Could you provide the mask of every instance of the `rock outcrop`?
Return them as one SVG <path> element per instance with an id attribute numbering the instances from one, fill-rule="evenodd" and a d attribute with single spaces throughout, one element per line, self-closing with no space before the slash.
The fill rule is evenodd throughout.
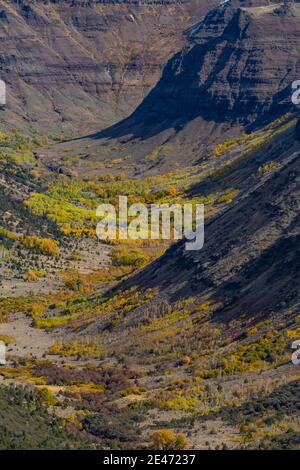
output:
<path id="1" fill-rule="evenodd" d="M 130 114 L 160 78 L 163 65 L 173 53 L 181 48 L 184 42 L 182 31 L 192 25 L 198 17 L 206 13 L 216 2 L 209 0 L 189 0 L 185 2 L 169 0 L 153 1 L 71 0 L 8 0 L 0 2 L 0 78 L 7 83 L 8 96 L 6 109 L 0 111 L 0 122 L 16 127 L 31 124 L 49 132 L 65 131 L 69 135 L 94 131 L 106 127 Z"/>
<path id="2" fill-rule="evenodd" d="M 204 20 L 197 23 L 186 32 L 189 43 L 167 63 L 161 80 L 132 115 L 127 119 L 102 133 L 98 137 L 118 138 L 122 141 L 131 140 L 131 152 L 135 152 L 133 142 L 137 141 L 137 153 L 143 154 L 143 147 L 149 152 L 148 142 L 152 141 L 154 146 L 171 138 L 180 145 L 176 157 L 184 154 L 188 161 L 198 147 L 199 157 L 207 147 L 207 140 L 212 145 L 241 130 L 251 130 L 292 109 L 291 97 L 292 93 L 291 84 L 300 77 L 300 58 L 299 54 L 300 34 L 300 4 L 295 2 L 251 1 L 237 1 L 233 0 L 223 3 L 208 13 Z"/>

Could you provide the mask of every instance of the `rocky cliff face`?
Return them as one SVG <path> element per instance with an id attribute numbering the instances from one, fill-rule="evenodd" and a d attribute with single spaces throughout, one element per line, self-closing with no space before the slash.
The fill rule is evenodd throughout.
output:
<path id="1" fill-rule="evenodd" d="M 72 134 L 88 132 L 110 125 L 131 113 L 160 78 L 162 67 L 170 56 L 184 44 L 182 32 L 218 2 L 191 0 L 184 2 L 171 1 L 145 2 L 91 0 L 87 1 L 51 0 L 0 0 L 0 76 L 8 85 L 8 102 L 5 111 L 0 111 L 1 122 L 17 126 L 31 123 L 48 131 L 64 130 Z"/>
<path id="2" fill-rule="evenodd" d="M 169 61 L 158 84 L 137 109 L 128 119 L 104 133 L 104 137 L 130 138 L 143 141 L 143 149 L 152 140 L 154 145 L 172 138 L 179 143 L 178 155 L 185 154 L 187 159 L 198 148 L 200 154 L 207 146 L 208 135 L 212 145 L 225 138 L 226 133 L 234 133 L 238 130 L 251 129 L 291 109 L 291 83 L 300 77 L 300 4 L 296 2 L 248 1 L 237 1 L 233 0 L 220 5 L 209 13 L 204 20 L 197 23 L 186 32 L 189 43 Z M 137 145 L 137 153 L 143 150 Z"/>

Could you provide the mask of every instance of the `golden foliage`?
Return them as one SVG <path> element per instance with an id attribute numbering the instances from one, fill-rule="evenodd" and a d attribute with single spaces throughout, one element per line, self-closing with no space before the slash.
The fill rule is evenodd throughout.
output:
<path id="1" fill-rule="evenodd" d="M 186 437 L 181 433 L 175 434 L 172 430 L 162 429 L 160 430 L 156 430 L 152 435 L 153 448 L 159 450 L 183 450 L 188 447 L 188 443 Z"/>
<path id="2" fill-rule="evenodd" d="M 58 242 L 53 239 L 34 236 L 30 236 L 16 233 L 0 227 L 0 234 L 6 238 L 20 242 L 23 246 L 31 250 L 33 250 L 39 253 L 54 257 L 59 255 L 60 252 Z"/>
<path id="3" fill-rule="evenodd" d="M 59 255 L 60 252 L 58 244 L 56 240 L 48 238 L 44 238 L 33 236 L 21 236 L 20 239 L 21 242 L 25 247 L 41 253 L 44 254 L 55 257 Z"/>
<path id="4" fill-rule="evenodd" d="M 104 350 L 103 346 L 94 340 L 75 340 L 73 341 L 64 341 L 54 344 L 49 350 L 49 354 L 56 355 L 63 357 L 93 358 L 100 359 L 103 357 Z"/>

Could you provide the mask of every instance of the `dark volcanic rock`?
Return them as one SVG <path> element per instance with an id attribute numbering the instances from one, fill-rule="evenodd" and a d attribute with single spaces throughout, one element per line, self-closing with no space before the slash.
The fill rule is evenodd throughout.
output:
<path id="1" fill-rule="evenodd" d="M 128 136 L 145 140 L 162 134 L 166 137 L 176 133 L 182 135 L 181 142 L 188 139 L 200 147 L 206 147 L 209 135 L 211 144 L 219 140 L 224 140 L 224 136 L 219 137 L 216 126 L 226 133 L 229 127 L 231 133 L 239 129 L 251 129 L 291 109 L 291 83 L 300 77 L 300 58 L 299 54 L 300 34 L 300 4 L 265 1 L 231 1 L 208 13 L 205 19 L 186 32 L 190 44 L 173 57 L 166 66 L 161 80 L 132 115 L 127 119 L 101 134 L 100 136 L 117 138 Z M 184 150 L 188 156 L 189 150 L 187 145 Z"/>
<path id="2" fill-rule="evenodd" d="M 0 77 L 7 83 L 8 95 L 7 106 L 0 114 L 1 121 L 15 127 L 30 123 L 49 131 L 65 130 L 74 134 L 95 131 L 107 126 L 130 114 L 159 79 L 163 65 L 173 53 L 181 48 L 184 42 L 182 32 L 217 3 L 210 0 L 179 2 L 170 1 L 148 2 L 81 0 L 8 0 L 0 2 Z"/>

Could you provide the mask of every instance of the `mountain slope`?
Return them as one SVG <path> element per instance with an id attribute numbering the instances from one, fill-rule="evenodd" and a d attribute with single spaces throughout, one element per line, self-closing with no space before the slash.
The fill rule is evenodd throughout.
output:
<path id="1" fill-rule="evenodd" d="M 7 106 L 0 111 L 1 123 L 24 127 L 30 123 L 44 131 L 77 135 L 78 129 L 82 133 L 105 127 L 128 115 L 140 102 L 158 80 L 164 63 L 185 42 L 181 32 L 210 9 L 211 1 L 165 2 L 135 2 L 93 1 L 86 2 L 63 0 L 47 2 L 41 0 L 0 1 L 0 56 L 0 77 L 6 82 L 8 91 Z"/>
<path id="2" fill-rule="evenodd" d="M 189 43 L 167 63 L 160 81 L 131 116 L 112 127 L 81 142 L 76 143 L 77 147 L 86 145 L 91 152 L 105 143 L 118 149 L 111 154 L 122 156 L 129 153 L 134 156 L 137 163 L 149 169 L 154 167 L 155 171 L 169 169 L 176 159 L 176 164 L 184 164 L 197 161 L 207 155 L 210 149 L 228 136 L 255 129 L 261 125 L 274 119 L 292 108 L 291 97 L 291 83 L 300 76 L 299 46 L 300 34 L 299 22 L 300 12 L 300 3 L 290 3 L 285 6 L 279 2 L 260 1 L 254 2 L 237 1 L 227 3 L 209 12 L 206 17 L 186 33 Z M 172 146 L 172 160 L 165 158 L 155 164 L 143 161 L 155 150 L 165 144 Z"/>
<path id="3" fill-rule="evenodd" d="M 194 195 L 210 194 L 214 187 L 229 188 L 233 186 L 240 191 L 238 196 L 228 208 L 206 221 L 204 248 L 199 251 L 187 252 L 184 243 L 176 244 L 160 259 L 141 272 L 133 282 L 146 287 L 157 287 L 170 298 L 174 300 L 195 296 L 213 296 L 222 304 L 229 316 L 244 314 L 263 316 L 286 309 L 299 303 L 300 290 L 298 280 L 300 267 L 299 260 L 300 213 L 299 198 L 300 181 L 299 176 L 299 146 L 294 125 L 257 150 L 245 157 L 242 146 L 235 154 L 229 166 L 221 165 L 215 176 L 206 179 L 191 190 Z M 231 160 L 230 151 L 226 158 Z"/>

